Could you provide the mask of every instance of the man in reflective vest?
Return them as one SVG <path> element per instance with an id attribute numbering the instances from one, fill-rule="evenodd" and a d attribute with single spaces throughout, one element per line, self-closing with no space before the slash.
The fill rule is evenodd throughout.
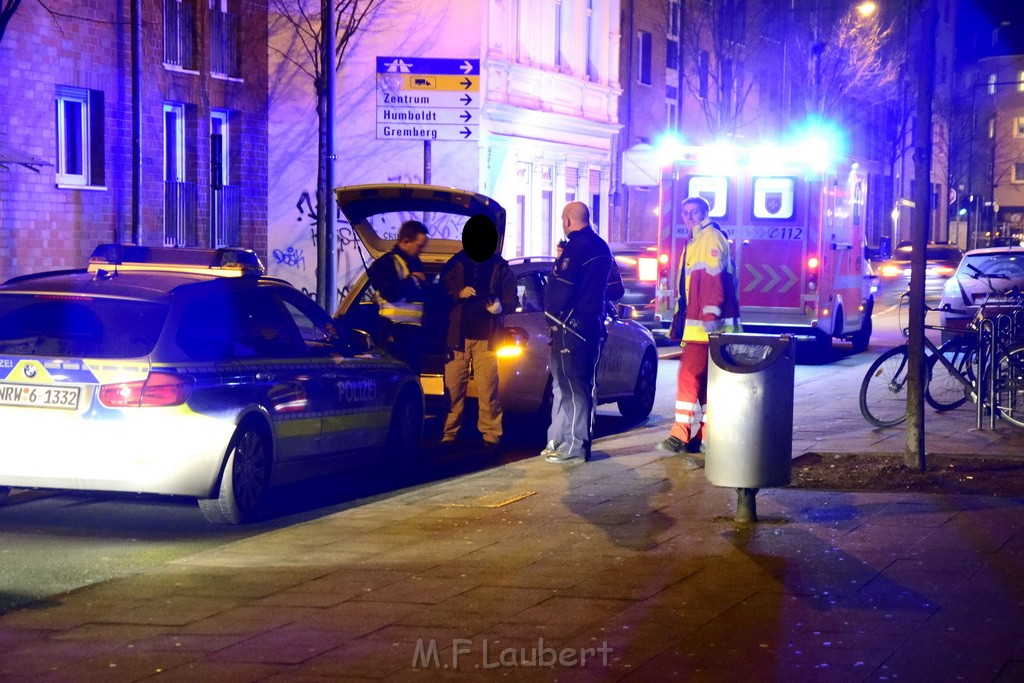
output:
<path id="1" fill-rule="evenodd" d="M 406 362 L 418 375 L 420 371 L 423 344 L 422 331 L 426 285 L 428 280 L 419 256 L 428 244 L 427 228 L 420 221 L 408 220 L 400 226 L 396 245 L 386 254 L 374 262 L 368 270 L 368 276 L 375 293 L 375 298 L 379 306 L 381 343 L 390 354 Z"/>
<path id="2" fill-rule="evenodd" d="M 674 454 L 699 453 L 701 444 L 706 438 L 705 430 L 708 372 L 708 332 L 741 332 L 739 311 L 737 274 L 727 238 L 719 226 L 709 218 L 710 204 L 701 197 L 688 197 L 682 204 L 683 223 L 692 231 L 680 259 L 678 285 L 679 297 L 670 335 L 672 339 L 681 339 L 682 350 L 678 368 L 675 419 L 669 436 L 657 445 L 658 450 Z M 695 464 L 702 465 L 702 459 L 696 457 Z"/>

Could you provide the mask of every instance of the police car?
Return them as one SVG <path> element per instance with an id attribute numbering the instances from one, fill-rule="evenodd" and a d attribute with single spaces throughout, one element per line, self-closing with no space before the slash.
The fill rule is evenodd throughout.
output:
<path id="1" fill-rule="evenodd" d="M 428 274 L 438 274 L 443 264 L 462 248 L 461 228 L 470 215 L 487 215 L 498 228 L 498 251 L 503 243 L 506 213 L 498 203 L 485 195 L 447 187 L 407 184 L 347 186 L 336 190 L 337 203 L 372 259 L 380 258 L 393 247 L 399 224 L 408 219 L 420 220 L 428 227 L 429 243 L 420 257 Z M 516 279 L 521 308 L 504 316 L 505 342 L 497 351 L 499 366 L 499 398 L 505 412 L 548 412 L 551 393 L 549 326 L 543 315 L 543 291 L 554 262 L 552 257 L 513 259 L 510 263 Z M 650 415 L 655 397 L 658 356 L 652 332 L 630 318 L 630 306 L 610 310 L 606 325 L 608 335 L 596 378 L 597 403 L 615 403 L 623 415 L 638 420 Z M 447 322 L 444 307 L 428 300 L 424 323 L 426 344 L 421 381 L 430 414 L 443 414 L 446 407 L 443 374 L 445 355 L 444 341 Z M 352 281 L 336 315 L 350 327 L 370 331 L 378 330 L 378 309 L 365 270 Z M 467 395 L 475 398 L 475 383 L 470 382 Z"/>
<path id="2" fill-rule="evenodd" d="M 417 452 L 422 437 L 423 399 L 419 384 L 407 367 L 374 348 L 367 334 L 343 328 L 310 299 L 284 281 L 262 276 L 263 267 L 254 253 L 243 250 L 164 249 L 124 245 L 100 245 L 85 269 L 16 277 L 0 286 L 0 429 L 6 445 L 0 451 L 0 498 L 13 487 L 149 493 L 195 497 L 209 522 L 238 523 L 254 519 L 272 487 L 368 459 L 409 457 Z"/>

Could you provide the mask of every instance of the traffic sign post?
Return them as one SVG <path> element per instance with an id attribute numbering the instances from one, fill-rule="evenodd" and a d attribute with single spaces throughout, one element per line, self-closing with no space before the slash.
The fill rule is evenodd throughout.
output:
<path id="1" fill-rule="evenodd" d="M 377 80 L 376 139 L 439 141 L 479 140 L 479 98 L 480 76 L 478 59 L 452 59 L 401 57 L 377 57 Z"/>

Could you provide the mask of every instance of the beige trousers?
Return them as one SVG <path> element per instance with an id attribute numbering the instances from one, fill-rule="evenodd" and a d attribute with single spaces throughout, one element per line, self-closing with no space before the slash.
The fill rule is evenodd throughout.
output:
<path id="1" fill-rule="evenodd" d="M 479 407 L 477 426 L 485 441 L 497 443 L 502 435 L 502 410 L 498 397 L 498 368 L 496 352 L 488 349 L 489 344 L 487 340 L 465 340 L 465 351 L 454 351 L 454 358 L 445 364 L 445 384 L 451 399 L 451 407 L 445 421 L 442 439 L 454 441 L 462 425 L 468 384 L 470 380 L 470 367 L 473 371 L 473 380 L 476 384 Z"/>

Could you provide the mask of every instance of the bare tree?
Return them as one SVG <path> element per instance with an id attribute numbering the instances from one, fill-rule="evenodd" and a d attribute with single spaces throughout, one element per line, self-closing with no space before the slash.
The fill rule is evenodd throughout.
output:
<path id="1" fill-rule="evenodd" d="M 744 0 L 684 0 L 684 13 L 681 32 L 681 87 L 699 106 L 712 139 L 741 134 L 745 128 L 755 123 L 756 117 L 752 112 L 760 108 L 752 100 L 765 80 L 759 77 L 773 60 L 777 61 L 778 43 L 764 38 L 764 26 L 772 18 L 768 2 L 749 3 Z"/>
<path id="2" fill-rule="evenodd" d="M 897 64 L 886 58 L 883 49 L 893 36 L 892 28 L 883 27 L 877 14 L 863 16 L 854 9 L 843 13 L 833 25 L 830 31 L 824 32 L 816 29 L 806 33 L 794 32 L 793 38 L 797 44 L 797 50 L 808 57 L 808 71 L 811 88 L 805 89 L 810 98 L 808 110 L 827 118 L 843 120 L 852 105 L 895 97 L 899 72 Z M 815 27 L 820 20 L 815 18 Z"/>
<path id="3" fill-rule="evenodd" d="M 271 0 L 271 7 L 282 21 L 293 31 L 294 39 L 285 50 L 270 45 L 272 49 L 299 71 L 309 77 L 315 93 L 318 125 L 318 141 L 316 199 L 316 233 L 320 239 L 330 230 L 335 230 L 334 217 L 326 215 L 328 193 L 334 190 L 327 186 L 328 110 L 329 97 L 327 73 L 324 62 L 324 36 L 321 6 L 333 6 L 336 63 L 331 65 L 335 73 L 340 69 L 348 49 L 363 25 L 386 0 L 323 0 Z M 320 284 L 324 281 L 326 268 L 334 266 L 334 254 L 326 254 L 326 258 L 318 259 L 317 277 Z"/>
<path id="4" fill-rule="evenodd" d="M 0 41 L 2 39 L 6 29 L 14 14 L 18 9 L 22 1 L 23 0 L 3 0 L 2 4 L 0 4 Z"/>

